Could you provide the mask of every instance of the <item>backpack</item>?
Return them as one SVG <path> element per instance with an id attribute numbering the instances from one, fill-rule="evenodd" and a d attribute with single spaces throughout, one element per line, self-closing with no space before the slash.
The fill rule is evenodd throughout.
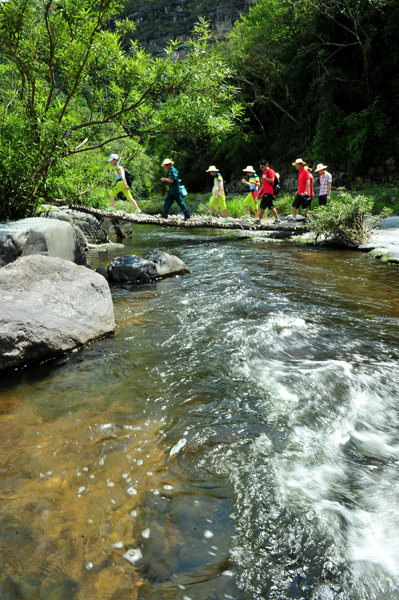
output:
<path id="1" fill-rule="evenodd" d="M 128 169 L 124 167 L 124 169 L 126 181 L 130 188 L 133 182 L 133 177 L 129 170 Z"/>
<path id="2" fill-rule="evenodd" d="M 278 194 L 281 188 L 280 185 L 280 177 L 279 173 L 275 172 L 275 174 L 273 186 L 273 194 L 274 196 Z M 270 176 L 268 175 L 267 175 L 268 177 Z M 268 171 L 267 173 L 269 173 Z"/>
<path id="3" fill-rule="evenodd" d="M 274 195 L 278 194 L 281 188 L 280 183 L 280 177 L 279 173 L 275 173 L 275 177 L 273 187 L 274 192 L 273 190 Z"/>

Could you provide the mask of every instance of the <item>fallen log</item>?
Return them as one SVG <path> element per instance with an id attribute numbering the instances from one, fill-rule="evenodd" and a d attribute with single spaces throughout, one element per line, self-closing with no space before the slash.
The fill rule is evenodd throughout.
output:
<path id="1" fill-rule="evenodd" d="M 266 219 L 262 220 L 261 224 L 257 224 L 249 219 L 241 218 L 236 219 L 230 218 L 225 222 L 223 218 L 217 217 L 210 219 L 200 215 L 192 215 L 186 222 L 183 217 L 179 215 L 170 215 L 167 220 L 158 215 L 151 215 L 144 213 L 134 214 L 123 211 L 124 210 L 112 211 L 84 206 L 71 204 L 70 203 L 69 208 L 75 210 L 91 214 L 98 217 L 126 221 L 137 224 L 155 225 L 164 227 L 205 228 L 210 228 L 226 230 L 284 231 L 292 235 L 302 233 L 308 231 L 307 227 L 299 222 L 295 223 L 286 221 L 276 224 Z"/>

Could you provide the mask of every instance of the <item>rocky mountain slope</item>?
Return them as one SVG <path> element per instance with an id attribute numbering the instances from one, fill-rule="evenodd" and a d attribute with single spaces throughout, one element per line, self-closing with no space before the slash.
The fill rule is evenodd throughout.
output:
<path id="1" fill-rule="evenodd" d="M 193 26 L 199 17 L 204 17 L 211 22 L 213 37 L 215 41 L 224 37 L 232 27 L 234 22 L 240 18 L 240 14 L 244 15 L 248 13 L 251 0 L 226 0 L 222 2 L 213 2 L 209 0 L 128 0 L 120 17 L 135 21 L 137 28 L 137 36 L 139 40 L 148 51 L 155 56 L 161 56 L 168 41 L 172 39 L 186 40 L 190 35 Z"/>

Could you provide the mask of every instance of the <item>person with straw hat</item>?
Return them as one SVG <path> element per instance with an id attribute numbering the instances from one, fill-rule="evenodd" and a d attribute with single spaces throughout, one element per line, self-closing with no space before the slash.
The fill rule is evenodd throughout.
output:
<path id="1" fill-rule="evenodd" d="M 130 188 L 126 180 L 125 171 L 122 165 L 120 157 L 116 154 L 111 154 L 107 162 L 111 162 L 115 167 L 115 183 L 114 187 L 110 191 L 110 196 L 111 210 L 115 210 L 115 197 L 121 192 L 125 195 L 126 199 L 130 201 L 135 208 L 138 215 L 141 211 L 133 197 L 131 193 Z"/>
<path id="2" fill-rule="evenodd" d="M 213 164 L 206 171 L 212 175 L 214 179 L 214 184 L 212 190 L 212 195 L 210 199 L 209 205 L 210 209 L 210 216 L 207 218 L 210 219 L 213 217 L 213 212 L 215 207 L 220 207 L 223 213 L 226 221 L 228 219 L 228 215 L 225 196 L 224 187 L 223 177 L 218 170 Z"/>
<path id="3" fill-rule="evenodd" d="M 244 206 L 247 216 L 251 215 L 250 214 L 250 207 L 254 211 L 256 219 L 258 219 L 258 206 L 256 201 L 260 184 L 259 176 L 255 172 L 254 168 L 251 166 L 247 166 L 247 168 L 242 171 L 247 173 L 249 177 L 249 181 L 242 179 L 242 183 L 249 186 L 249 192 L 248 196 L 244 199 Z"/>
<path id="4" fill-rule="evenodd" d="M 318 172 L 320 180 L 319 201 L 319 206 L 326 205 L 331 194 L 332 178 L 330 173 L 326 171 L 327 167 L 321 163 L 319 163 L 316 168 L 317 173 Z"/>
<path id="5" fill-rule="evenodd" d="M 169 189 L 165 198 L 163 210 L 161 217 L 167 219 L 169 211 L 174 201 L 178 204 L 184 215 L 184 220 L 189 220 L 190 215 L 186 205 L 182 197 L 179 176 L 178 172 L 173 165 L 175 162 L 167 158 L 163 161 L 162 165 L 168 172 L 168 177 L 162 177 L 161 181 L 169 183 Z"/>
<path id="6" fill-rule="evenodd" d="M 299 171 L 298 180 L 298 190 L 292 205 L 292 217 L 288 217 L 287 221 L 296 221 L 296 217 L 297 209 L 302 206 L 305 210 L 305 219 L 309 211 L 311 200 L 309 195 L 310 177 L 309 171 L 305 168 L 306 162 L 299 158 L 292 164 Z"/>

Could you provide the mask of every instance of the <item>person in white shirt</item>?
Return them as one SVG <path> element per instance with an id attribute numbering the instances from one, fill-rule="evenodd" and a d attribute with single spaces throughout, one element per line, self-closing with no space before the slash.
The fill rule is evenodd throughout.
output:
<path id="1" fill-rule="evenodd" d="M 319 205 L 326 205 L 331 193 L 332 177 L 330 173 L 326 171 L 327 167 L 321 163 L 319 163 L 316 168 L 317 173 L 318 172 L 320 179 L 319 201 Z"/>

